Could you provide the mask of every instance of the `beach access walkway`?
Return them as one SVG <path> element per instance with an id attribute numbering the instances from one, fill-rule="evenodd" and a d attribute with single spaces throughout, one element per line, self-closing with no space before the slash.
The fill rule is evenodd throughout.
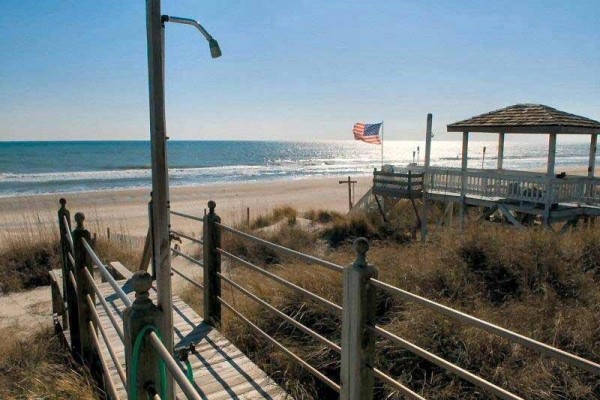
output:
<path id="1" fill-rule="evenodd" d="M 377 295 L 382 294 L 395 297 L 441 314 L 450 319 L 500 337 L 547 357 L 600 377 L 600 364 L 530 338 L 378 280 L 376 268 L 367 263 L 368 240 L 361 238 L 355 239 L 356 260 L 346 267 L 271 242 L 223 223 L 215 211 L 216 203 L 209 200 L 207 214 L 202 217 L 169 210 L 172 217 L 171 240 L 185 240 L 202 246 L 202 257 L 198 257 L 188 246 L 171 247 L 172 254 L 202 268 L 201 279 L 175 262 L 170 269 L 202 293 L 202 317 L 176 295 L 171 297 L 171 305 L 166 312 L 154 303 L 160 304 L 160 287 L 144 267 L 133 274 L 118 262 L 103 263 L 93 249 L 94 241 L 83 225 L 83 213 L 75 214 L 76 229 L 70 230 L 69 213 L 63 206 L 59 214 L 65 262 L 61 272 L 51 271 L 54 319 L 57 332 L 62 333 L 76 359 L 88 366 L 102 384 L 109 399 L 170 399 L 177 398 L 200 399 L 286 399 L 292 397 L 221 333 L 221 312 L 225 311 L 248 328 L 263 351 L 274 351 L 287 357 L 319 382 L 319 392 L 331 397 L 339 393 L 340 400 L 372 400 L 376 389 L 375 380 L 407 399 L 423 400 L 418 388 L 411 388 L 383 366 L 377 366 L 376 352 L 381 351 L 379 338 L 386 340 L 501 399 L 518 400 L 523 398 L 496 384 L 398 336 L 385 325 L 376 322 Z M 305 299 L 304 307 L 316 307 L 339 319 L 342 333 L 324 335 L 272 305 L 246 287 L 242 274 L 229 275 L 221 269 L 224 258 L 226 263 L 261 274 L 266 284 L 279 286 Z M 239 244 L 258 245 L 281 256 L 284 263 L 287 257 L 302 261 L 308 269 L 321 267 L 339 278 L 343 301 L 338 304 L 287 280 L 274 270 L 257 265 L 233 253 L 242 249 Z M 229 300 L 229 289 L 250 299 L 263 310 L 281 319 L 281 323 L 311 337 L 326 351 L 339 358 L 339 370 L 321 371 L 287 347 L 243 313 L 237 302 Z M 175 217 L 201 222 L 203 234 L 199 237 L 176 228 L 178 223 Z M 161 320 L 172 316 L 167 327 L 174 333 L 172 345 L 161 333 Z M 223 235 L 232 235 L 238 242 L 234 248 L 220 241 Z M 292 332 L 278 329 L 280 336 Z M 94 278 L 95 271 L 105 283 Z M 222 292 L 220 284 L 227 285 L 227 290 Z"/>
<path id="2" fill-rule="evenodd" d="M 187 353 L 187 366 L 193 372 L 188 372 L 193 378 L 194 386 L 202 399 L 283 399 L 287 396 L 279 386 L 220 333 L 206 322 L 187 304 L 178 297 L 173 296 L 173 311 L 175 343 L 175 352 L 182 351 Z M 121 339 L 122 332 L 116 329 L 111 321 L 116 321 L 121 324 L 126 306 L 120 297 L 116 295 L 110 282 L 98 283 L 95 305 L 97 312 L 98 329 L 106 340 L 99 340 L 100 351 L 104 359 L 117 395 L 122 399 L 127 398 L 126 381 L 125 348 Z M 131 280 L 133 273 L 128 270 L 119 262 L 113 262 L 107 267 L 111 274 L 119 278 L 116 282 L 133 303 L 135 294 Z M 156 301 L 156 290 L 151 289 L 149 293 L 151 301 Z M 175 394 L 180 398 L 186 398 L 180 387 Z M 56 269 L 54 273 L 57 279 L 62 278 L 62 271 Z M 64 330 L 65 340 L 70 341 L 69 330 Z M 103 305 L 108 304 L 108 310 Z"/>

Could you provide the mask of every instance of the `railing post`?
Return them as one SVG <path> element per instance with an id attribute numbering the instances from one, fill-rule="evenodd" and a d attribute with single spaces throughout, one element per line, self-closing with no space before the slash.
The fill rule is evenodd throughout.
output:
<path id="1" fill-rule="evenodd" d="M 218 299 L 221 295 L 221 281 L 217 273 L 221 273 L 221 257 L 217 250 L 221 245 L 221 239 L 220 228 L 215 224 L 221 222 L 221 219 L 215 212 L 216 203 L 212 200 L 208 202 L 209 212 L 204 218 L 203 231 L 203 252 L 204 274 L 204 320 L 214 326 L 218 326 L 221 321 L 221 305 Z"/>
<path id="2" fill-rule="evenodd" d="M 84 228 L 85 215 L 81 212 L 77 212 L 74 217 L 76 223 L 76 227 L 72 233 L 74 248 L 74 257 L 75 263 L 74 274 L 77 287 L 76 296 L 78 304 L 79 349 L 77 350 L 82 360 L 87 364 L 91 366 L 93 362 L 94 352 L 94 342 L 88 328 L 88 321 L 93 321 L 92 314 L 86 299 L 89 294 L 94 302 L 95 296 L 94 291 L 83 270 L 87 269 L 93 277 L 93 269 L 91 261 L 83 244 L 83 238 L 92 246 L 92 241 L 90 232 Z"/>
<path id="3" fill-rule="evenodd" d="M 67 236 L 70 232 L 71 223 L 70 212 L 66 207 L 67 200 L 61 197 L 59 200 L 60 207 L 58 211 L 58 220 L 60 236 L 60 240 L 62 260 L 62 272 L 63 302 L 68 301 L 68 295 L 69 277 L 68 273 L 69 269 L 69 261 L 67 255 L 70 250 Z M 62 318 L 63 329 L 67 329 L 69 325 L 68 313 L 63 313 Z M 67 222 L 68 226 L 65 226 L 65 219 Z M 64 309 L 64 303 L 63 304 Z"/>
<path id="4" fill-rule="evenodd" d="M 375 325 L 376 301 L 376 288 L 369 284 L 369 280 L 378 276 L 377 270 L 366 262 L 366 253 L 370 246 L 365 238 L 357 238 L 353 244 L 357 254 L 355 262 L 344 269 L 343 280 L 343 309 L 341 347 L 341 369 L 340 373 L 341 385 L 340 400 L 373 400 L 373 394 L 374 378 L 373 371 L 375 352 L 375 341 L 374 332 L 366 327 Z"/>
<path id="5" fill-rule="evenodd" d="M 149 297 L 149 291 L 152 286 L 152 277 L 147 271 L 138 271 L 131 277 L 131 283 L 135 293 L 135 299 L 131 307 L 126 309 L 123 316 L 124 326 L 127 385 L 128 398 L 135 399 L 146 398 L 146 389 L 150 386 L 160 388 L 159 355 L 153 348 L 149 341 L 143 339 L 149 332 L 159 326 L 161 315 L 161 311 L 152 301 Z M 138 352 L 134 352 L 137 342 Z"/>

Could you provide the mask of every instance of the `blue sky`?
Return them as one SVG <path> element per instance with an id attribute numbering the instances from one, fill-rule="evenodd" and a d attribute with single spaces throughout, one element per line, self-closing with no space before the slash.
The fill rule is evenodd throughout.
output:
<path id="1" fill-rule="evenodd" d="M 220 42 L 224 57 L 212 61 L 205 41 L 191 26 L 167 25 L 167 120 L 169 136 L 174 139 L 278 139 L 291 140 L 350 139 L 353 122 L 385 122 L 387 139 L 422 139 L 427 112 L 433 112 L 437 139 L 458 139 L 455 134 L 445 133 L 445 124 L 519 102 L 540 103 L 600 120 L 600 1 L 301 1 L 207 1 L 163 0 L 164 14 L 197 18 Z M 99 1 L 1 0 L 0 5 L 0 140 L 148 139 L 147 69 L 144 1 Z"/>

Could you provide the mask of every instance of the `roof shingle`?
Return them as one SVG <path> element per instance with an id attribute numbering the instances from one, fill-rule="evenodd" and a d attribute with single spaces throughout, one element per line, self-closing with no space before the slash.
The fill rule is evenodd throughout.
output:
<path id="1" fill-rule="evenodd" d="M 564 112 L 551 107 L 539 104 L 518 104 L 483 114 L 461 121 L 450 124 L 446 127 L 449 132 L 486 132 L 509 133 L 544 133 L 591 134 L 600 132 L 600 122 L 584 117 Z"/>

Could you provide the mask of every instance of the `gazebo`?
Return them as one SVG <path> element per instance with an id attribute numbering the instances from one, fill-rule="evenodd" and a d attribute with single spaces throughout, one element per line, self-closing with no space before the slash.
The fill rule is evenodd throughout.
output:
<path id="1" fill-rule="evenodd" d="M 549 136 L 545 189 L 537 188 L 537 196 L 546 198 L 544 206 L 543 222 L 546 226 L 551 223 L 551 209 L 559 206 L 561 198 L 560 186 L 564 181 L 555 181 L 563 177 L 555 177 L 555 166 L 557 134 L 574 135 L 591 135 L 588 168 L 588 177 L 593 180 L 595 172 L 595 163 L 597 148 L 597 138 L 600 131 L 600 122 L 584 117 L 558 110 L 549 106 L 538 104 L 518 104 L 483 114 L 461 121 L 447 125 L 447 132 L 463 132 L 462 149 L 462 161 L 461 170 L 467 172 L 469 132 L 499 133 L 497 170 L 503 170 L 504 144 L 506 134 L 543 134 Z M 576 177 L 570 177 L 570 186 L 576 185 L 575 194 L 583 198 L 563 200 L 575 200 L 578 205 L 585 202 L 586 188 L 590 196 L 598 193 L 589 193 L 592 190 L 597 190 L 597 185 L 586 185 L 585 181 L 581 179 L 575 183 Z M 560 191 L 552 194 L 552 189 Z M 577 213 L 565 213 L 570 214 L 580 215 Z M 571 186 L 569 191 L 574 192 Z M 600 206 L 597 201 L 595 206 Z"/>
<path id="2" fill-rule="evenodd" d="M 499 133 L 498 148 L 498 170 L 503 169 L 504 144 L 506 134 L 545 134 L 549 135 L 547 174 L 551 176 L 555 174 L 556 139 L 558 134 L 577 135 L 590 135 L 591 139 L 590 144 L 588 171 L 589 178 L 594 176 L 597 139 L 600 129 L 600 122 L 584 117 L 557 110 L 551 107 L 539 104 L 518 104 L 483 114 L 461 121 L 447 125 L 447 132 L 463 132 L 463 155 L 467 153 L 469 132 Z M 463 168 L 465 168 L 467 157 L 463 157 Z"/>
<path id="3" fill-rule="evenodd" d="M 539 217 L 545 226 L 561 221 L 567 221 L 566 227 L 575 224 L 582 217 L 600 217 L 600 178 L 595 177 L 597 139 L 600 132 L 600 122 L 540 104 L 517 104 L 447 125 L 448 132 L 462 132 L 462 158 L 460 167 L 430 166 L 431 142 L 431 113 L 428 117 L 424 166 L 395 167 L 393 173 L 375 172 L 372 193 L 377 201 L 377 195 L 394 199 L 423 197 L 423 220 L 428 221 L 428 202 L 447 202 L 446 212 L 451 220 L 454 204 L 458 204 L 461 225 L 464 221 L 465 210 L 471 206 L 485 209 L 480 218 L 485 219 L 497 212 L 514 225 L 532 223 Z M 507 134 L 542 134 L 549 136 L 546 172 L 508 170 L 503 167 L 505 138 Z M 556 174 L 555 167 L 557 135 L 590 135 L 590 143 L 587 175 Z M 469 134 L 480 133 L 498 133 L 498 156 L 496 169 L 468 168 Z M 423 235 L 427 234 L 427 222 L 421 225 Z"/>

